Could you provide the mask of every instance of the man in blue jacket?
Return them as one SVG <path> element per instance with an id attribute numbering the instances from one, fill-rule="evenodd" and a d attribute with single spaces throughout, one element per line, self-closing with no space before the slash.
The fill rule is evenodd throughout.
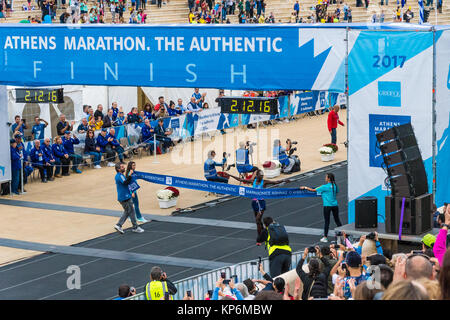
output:
<path id="1" fill-rule="evenodd" d="M 17 148 L 17 143 L 15 139 L 11 139 L 10 141 L 10 145 L 11 167 L 11 191 L 15 194 L 20 194 L 19 191 L 20 176 L 21 170 L 21 155 Z"/>
<path id="2" fill-rule="evenodd" d="M 108 162 L 107 166 L 111 167 L 116 165 L 112 162 L 115 158 L 115 153 L 109 148 L 107 148 L 109 141 L 107 136 L 109 131 L 105 128 L 103 128 L 97 138 L 97 144 L 100 148 L 100 152 L 102 153 L 106 153 L 106 158 L 104 159 L 108 161 Z"/>
<path id="3" fill-rule="evenodd" d="M 228 179 L 224 177 L 218 176 L 215 167 L 218 166 L 222 166 L 226 163 L 226 158 L 223 159 L 222 163 L 214 162 L 214 158 L 216 154 L 214 150 L 212 150 L 208 152 L 208 159 L 205 161 L 204 166 L 204 175 L 206 180 L 215 182 L 228 183 Z"/>
<path id="4" fill-rule="evenodd" d="M 46 163 L 44 154 L 43 149 L 40 144 L 40 140 L 36 139 L 34 142 L 34 146 L 31 150 L 30 153 L 30 157 L 32 164 L 33 168 L 38 168 L 42 182 L 45 183 L 49 180 L 51 181 L 53 180 L 52 175 L 52 167 Z"/>
<path id="5" fill-rule="evenodd" d="M 16 148 L 18 151 L 20 155 L 23 160 L 23 167 L 21 176 L 20 176 L 23 180 L 23 184 L 24 186 L 27 182 L 27 177 L 33 172 L 33 168 L 31 166 L 28 161 L 29 157 L 29 155 L 26 149 L 22 139 L 23 135 L 19 132 L 17 132 L 14 136 L 17 145 Z M 22 190 L 22 192 L 26 192 L 26 190 Z"/>
<path id="6" fill-rule="evenodd" d="M 54 168 L 56 162 L 55 157 L 53 154 L 52 146 L 51 146 L 50 142 L 50 138 L 45 138 L 44 140 L 44 144 L 41 146 L 42 152 L 44 155 L 44 157 L 45 165 L 50 166 L 52 174 L 50 175 L 53 175 L 53 166 Z"/>
<path id="7" fill-rule="evenodd" d="M 117 199 L 124 209 L 124 212 L 117 224 L 113 227 L 122 234 L 124 233 L 122 226 L 129 217 L 133 226 L 132 231 L 138 233 L 144 232 L 144 230 L 137 225 L 136 216 L 132 200 L 131 192 L 128 186 L 132 180 L 133 169 L 129 173 L 128 178 L 126 178 L 124 174 L 125 170 L 125 166 L 121 163 L 117 163 L 115 166 L 116 173 L 115 180 L 117 192 Z"/>
<path id="8" fill-rule="evenodd" d="M 121 163 L 123 163 L 124 155 L 123 156 L 124 150 L 115 136 L 115 129 L 111 128 L 108 135 L 106 137 L 107 141 L 108 139 L 108 144 L 107 144 L 105 149 L 107 153 L 111 154 L 112 158 L 112 161 L 114 161 L 116 152 L 118 156 Z"/>
<path id="9" fill-rule="evenodd" d="M 71 175 L 69 173 L 70 159 L 69 155 L 65 149 L 61 138 L 62 137 L 58 136 L 55 138 L 55 142 L 52 146 L 52 149 L 55 160 L 56 169 L 55 170 L 55 177 L 59 178 L 62 177 L 58 174 L 62 171 L 62 176 L 67 176 Z"/>
<path id="10" fill-rule="evenodd" d="M 153 128 L 151 126 L 150 121 L 151 120 L 147 119 L 144 122 L 144 126 L 143 126 L 141 131 L 142 137 L 142 142 L 147 144 L 151 151 L 154 151 L 154 144 L 155 146 L 154 135 L 155 133 Z M 156 146 L 158 147 L 160 143 L 157 139 L 156 142 Z"/>
<path id="11" fill-rule="evenodd" d="M 79 174 L 82 173 L 78 168 L 78 166 L 82 161 L 82 156 L 78 154 L 75 153 L 73 145 L 76 145 L 80 143 L 79 139 L 73 133 L 73 138 L 71 137 L 71 133 L 70 131 L 66 131 L 64 136 L 62 139 L 64 147 L 72 161 L 72 171 Z"/>

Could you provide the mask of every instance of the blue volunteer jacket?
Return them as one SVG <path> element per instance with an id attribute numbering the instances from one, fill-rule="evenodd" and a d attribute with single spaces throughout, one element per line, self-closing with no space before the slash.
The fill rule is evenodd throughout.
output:
<path id="1" fill-rule="evenodd" d="M 62 137 L 63 144 L 65 149 L 68 153 L 69 154 L 75 154 L 73 145 L 79 144 L 80 142 L 78 138 L 73 138 L 67 139 L 64 137 Z"/>
<path id="2" fill-rule="evenodd" d="M 21 163 L 20 161 L 21 157 L 19 152 L 17 149 L 10 146 L 11 160 L 11 168 L 13 171 L 22 169 L 21 168 Z"/>
<path id="3" fill-rule="evenodd" d="M 57 143 L 56 143 L 52 145 L 52 149 L 54 157 L 57 158 L 63 158 L 65 154 L 68 154 L 63 145 L 63 144 L 58 145 Z"/>
<path id="4" fill-rule="evenodd" d="M 43 165 L 45 160 L 44 157 L 44 153 L 41 146 L 39 149 L 36 149 L 36 147 L 33 147 L 30 152 L 30 158 L 33 166 L 39 165 Z M 42 155 L 39 155 L 40 154 Z"/>
<path id="5" fill-rule="evenodd" d="M 108 135 L 104 137 L 100 134 L 99 134 L 97 138 L 97 146 L 99 146 L 101 150 L 102 153 L 106 151 L 104 150 L 106 146 L 107 144 L 108 146 L 108 140 L 107 142 Z"/>
<path id="6" fill-rule="evenodd" d="M 146 126 L 144 126 L 141 131 L 142 137 L 142 141 L 144 142 L 151 141 L 149 140 L 153 141 L 154 134 L 153 130 L 154 132 L 153 128 Z"/>
<path id="7" fill-rule="evenodd" d="M 222 166 L 225 160 L 225 159 L 220 163 L 216 162 L 211 159 L 207 159 L 204 164 L 204 175 L 206 179 L 211 178 L 213 178 L 217 176 L 217 172 L 216 171 L 215 166 Z"/>
<path id="8" fill-rule="evenodd" d="M 116 137 L 112 135 L 109 133 L 106 137 L 106 139 L 113 138 L 114 140 L 109 142 L 110 145 L 113 146 L 117 147 L 121 145 L 120 144 L 116 138 Z"/>
<path id="9" fill-rule="evenodd" d="M 52 146 L 51 145 L 47 146 L 44 144 L 41 148 L 43 152 L 44 156 L 44 160 L 46 163 L 50 163 L 51 160 L 55 160 L 55 158 L 53 153 Z"/>

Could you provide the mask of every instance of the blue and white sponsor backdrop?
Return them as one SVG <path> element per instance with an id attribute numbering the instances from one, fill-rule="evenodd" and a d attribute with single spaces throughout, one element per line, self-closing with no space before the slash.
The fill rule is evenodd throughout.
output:
<path id="1" fill-rule="evenodd" d="M 436 202 L 437 206 L 441 206 L 445 202 L 450 202 L 450 186 L 449 182 L 450 172 L 450 30 L 445 31 L 441 30 L 436 32 L 438 39 L 436 43 L 436 93 L 436 97 L 437 101 L 436 106 L 436 130 L 437 150 L 436 163 L 437 167 L 436 180 Z"/>
<path id="2" fill-rule="evenodd" d="M 342 93 L 323 91 L 309 91 L 291 95 L 290 108 L 290 114 L 295 115 L 309 112 L 318 110 L 322 110 L 327 108 L 331 106 L 337 105 L 341 106 L 346 104 L 346 95 Z"/>
<path id="3" fill-rule="evenodd" d="M 0 151 L 0 182 L 11 181 L 11 165 L 9 145 L 9 132 L 10 128 L 7 124 L 8 120 L 8 106 L 7 93 L 6 86 L 0 86 L 0 145 L 2 148 Z"/>
<path id="4" fill-rule="evenodd" d="M 432 122 L 433 32 L 390 32 L 350 31 L 349 36 L 349 44 L 351 48 L 349 55 L 349 96 L 351 109 L 349 113 L 349 149 L 348 153 L 349 187 L 349 223 L 354 222 L 354 207 L 355 199 L 362 196 L 376 196 L 378 200 L 378 213 L 384 216 L 384 199 L 388 192 L 385 187 L 384 181 L 387 175 L 381 167 L 382 159 L 381 153 L 376 146 L 376 133 L 383 131 L 395 126 L 411 122 L 413 126 L 425 164 L 431 193 L 433 176 L 432 167 L 432 147 L 433 143 Z M 383 218 L 379 218 L 379 222 L 384 222 Z"/>

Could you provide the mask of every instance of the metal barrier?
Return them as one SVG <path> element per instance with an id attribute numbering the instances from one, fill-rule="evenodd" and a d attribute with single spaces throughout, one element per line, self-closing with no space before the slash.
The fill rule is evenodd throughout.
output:
<path id="1" fill-rule="evenodd" d="M 253 279 L 261 278 L 258 267 L 258 262 L 254 260 L 251 260 L 227 267 L 217 269 L 174 282 L 178 292 L 173 296 L 174 300 L 182 300 L 187 290 L 190 290 L 195 300 L 204 300 L 204 297 L 208 290 L 214 290 L 217 281 L 220 277 L 222 272 L 226 272 L 226 277 L 229 278 L 235 274 L 237 277 L 236 283 L 241 282 L 248 278 Z M 291 266 L 295 269 L 303 254 L 303 252 L 300 251 L 292 253 L 292 261 Z M 125 299 L 126 300 L 146 300 L 145 292 L 144 292 Z M 265 271 L 269 271 L 269 260 L 267 257 L 261 260 Z"/>

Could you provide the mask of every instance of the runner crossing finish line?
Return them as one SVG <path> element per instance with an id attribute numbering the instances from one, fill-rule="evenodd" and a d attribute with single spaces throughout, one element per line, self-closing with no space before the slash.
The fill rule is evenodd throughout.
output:
<path id="1" fill-rule="evenodd" d="M 227 184 L 208 181 L 185 178 L 180 177 L 156 174 L 136 171 L 135 174 L 136 179 L 140 179 L 148 182 L 165 185 L 176 187 L 222 194 L 251 198 L 264 198 L 268 199 L 289 198 L 318 197 L 317 193 L 297 188 L 260 189 L 235 185 L 231 185 Z"/>

